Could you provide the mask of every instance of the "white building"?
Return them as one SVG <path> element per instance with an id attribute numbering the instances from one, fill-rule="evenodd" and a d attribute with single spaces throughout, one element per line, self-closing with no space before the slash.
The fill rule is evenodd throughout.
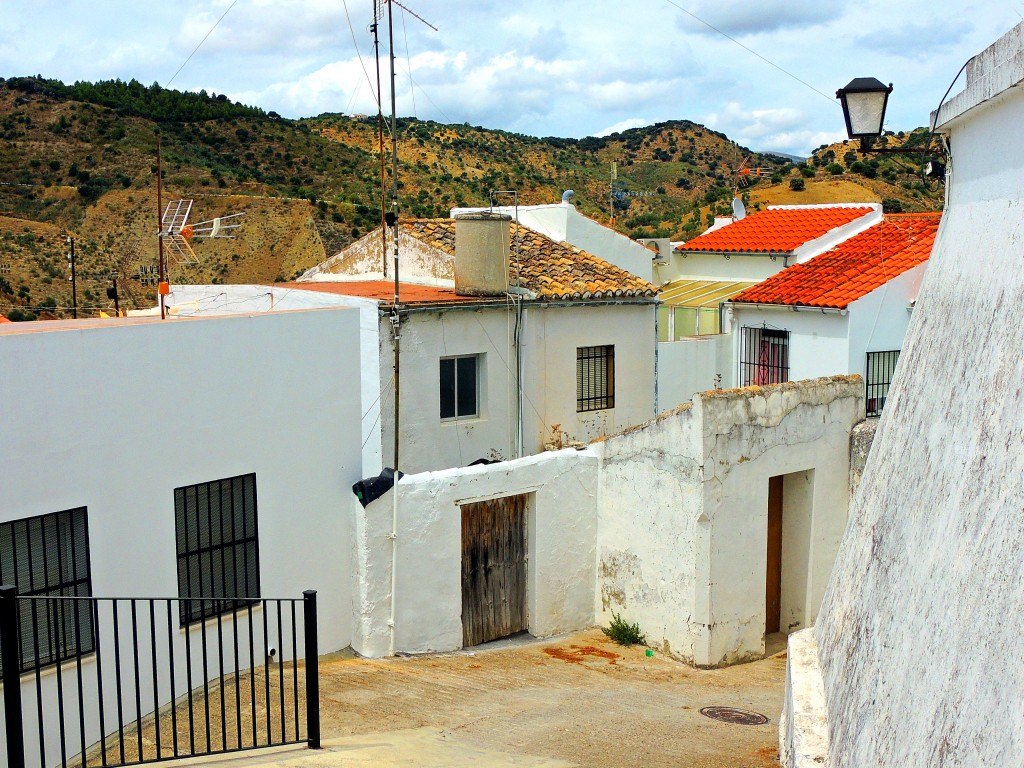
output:
<path id="1" fill-rule="evenodd" d="M 703 667 L 729 664 L 763 657 L 769 635 L 795 631 L 814 622 L 845 523 L 850 483 L 850 432 L 863 415 L 862 383 L 857 377 L 834 378 L 701 394 L 686 406 L 578 451 L 558 451 L 496 464 L 406 475 L 387 496 L 355 512 L 357 586 L 354 649 L 376 657 L 394 650 L 407 652 L 448 651 L 525 630 L 539 637 L 609 622 L 613 611 L 640 625 L 650 643 L 675 658 Z M 476 579 L 481 561 L 502 576 Z M 479 555 L 497 540 L 503 541 L 499 556 Z"/>
<path id="2" fill-rule="evenodd" d="M 655 413 L 655 290 L 649 283 L 582 250 L 556 241 L 498 215 L 468 214 L 456 220 L 414 220 L 398 222 L 402 275 L 435 285 L 402 284 L 399 295 L 400 337 L 400 470 L 414 472 L 466 465 L 479 459 L 500 460 L 535 454 L 550 444 L 584 443 L 652 418 Z M 377 318 L 376 329 L 364 315 L 364 347 L 379 351 L 375 362 L 378 378 L 364 388 L 364 413 L 376 423 L 373 450 L 387 467 L 394 462 L 394 282 L 357 279 L 381 263 L 381 233 L 376 231 L 328 261 L 291 288 L 356 297 L 372 302 Z M 367 462 L 368 475 L 379 470 Z"/>
<path id="3" fill-rule="evenodd" d="M 319 591 L 319 646 L 324 652 L 349 646 L 352 632 L 350 487 L 362 474 L 357 424 L 359 419 L 358 312 L 339 309 L 169 322 L 142 318 L 0 324 L 0 583 L 15 583 L 20 594 L 171 598 L 158 604 L 155 622 L 145 603 L 139 603 L 138 630 L 143 657 L 138 696 L 142 714 L 168 702 L 173 684 L 179 694 L 205 680 L 203 670 L 235 669 L 236 656 L 216 658 L 229 644 L 212 641 L 219 629 L 243 648 L 239 666 L 263 665 L 269 645 L 276 646 L 277 613 L 251 598 L 301 598 L 304 589 Z M 37 682 L 44 702 L 47 765 L 59 757 L 56 653 L 63 657 L 63 727 L 72 755 L 99 739 L 98 677 L 106 690 L 103 713 L 108 732 L 121 706 L 125 721 L 135 717 L 129 604 L 121 603 L 120 672 L 127 694 L 117 703 L 111 602 L 97 605 L 94 621 L 64 619 L 64 641 L 44 631 L 37 657 L 29 633 L 20 653 L 28 671 L 21 683 L 29 764 L 38 760 L 35 658 L 47 665 Z M 35 613 L 21 600 L 22 630 L 56 621 L 43 602 Z M 251 636 L 241 617 L 269 622 L 270 642 Z M 84 734 L 79 735 L 79 701 L 74 682 L 79 662 L 84 683 Z M 244 602 L 177 603 L 177 597 L 247 598 Z M 290 641 L 275 649 L 275 659 L 292 659 Z M 160 655 L 159 672 L 149 656 L 150 639 Z M 171 677 L 167 649 L 179 660 Z M 187 642 L 193 651 L 191 669 L 185 665 Z M 299 623 L 297 648 L 301 657 L 304 644 Z M 289 637 L 290 620 L 286 608 L 283 628 Z"/>
<path id="4" fill-rule="evenodd" d="M 561 203 L 555 204 L 520 206 L 497 206 L 490 208 L 456 208 L 451 211 L 452 218 L 468 213 L 487 211 L 508 215 L 522 224 L 554 241 L 578 248 L 639 277 L 644 280 L 658 284 L 653 262 L 659 257 L 657 251 L 634 240 L 592 218 L 580 213 L 566 198 L 570 193 L 566 192 Z"/>
<path id="5" fill-rule="evenodd" d="M 791 637 L 784 720 L 779 730 L 783 766 L 963 765 L 988 766 L 1020 764 L 1024 749 L 1024 654 L 1020 641 L 1024 599 L 1024 527 L 1020 524 L 1024 498 L 1024 421 L 1020 393 L 1024 370 L 1020 336 L 1024 321 L 1024 274 L 1021 270 L 1024 152 L 1020 129 L 1024 116 L 1024 23 L 968 62 L 964 90 L 941 106 L 932 121 L 948 142 L 947 204 L 895 378 L 866 467 L 816 627 Z"/>
<path id="6" fill-rule="evenodd" d="M 734 296 L 725 306 L 731 314 L 734 363 L 739 387 L 840 374 L 861 374 L 866 384 L 866 412 L 870 416 L 881 414 L 940 220 L 937 214 L 889 214 L 875 225 L 826 252 L 788 268 Z"/>
<path id="7" fill-rule="evenodd" d="M 867 203 L 795 206 L 774 206 L 713 228 L 673 250 L 669 259 L 658 263 L 659 297 L 663 302 L 658 315 L 659 361 L 659 402 L 666 407 L 688 400 L 695 392 L 738 385 L 730 333 L 732 322 L 724 303 L 745 290 L 795 264 L 805 262 L 879 222 L 881 215 L 881 205 Z"/>

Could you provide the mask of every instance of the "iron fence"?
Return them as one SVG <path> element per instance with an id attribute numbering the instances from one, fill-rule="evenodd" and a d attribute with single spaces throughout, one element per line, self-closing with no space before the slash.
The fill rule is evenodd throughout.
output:
<path id="1" fill-rule="evenodd" d="M 0 642 L 8 768 L 64 766 L 105 768 L 305 742 L 313 749 L 320 745 L 316 592 L 307 590 L 300 599 L 240 599 L 226 613 L 183 626 L 181 603 L 201 602 L 210 598 L 113 598 L 17 595 L 14 586 L 0 586 Z M 300 662 L 300 637 L 305 660 Z"/>

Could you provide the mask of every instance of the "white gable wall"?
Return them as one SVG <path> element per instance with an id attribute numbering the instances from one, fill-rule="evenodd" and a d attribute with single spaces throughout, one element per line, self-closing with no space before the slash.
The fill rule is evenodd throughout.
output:
<path id="1" fill-rule="evenodd" d="M 457 208 L 450 211 L 453 217 L 463 213 L 491 210 L 514 217 L 518 215 L 520 223 L 556 241 L 568 243 L 633 274 L 649 282 L 653 280 L 653 261 L 658 255 L 639 243 L 609 227 L 578 212 L 574 206 L 568 203 L 516 207 L 500 206 L 493 208 Z"/>

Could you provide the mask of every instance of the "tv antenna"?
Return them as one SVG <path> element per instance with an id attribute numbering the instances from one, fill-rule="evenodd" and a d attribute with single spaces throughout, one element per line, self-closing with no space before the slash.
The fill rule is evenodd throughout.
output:
<path id="1" fill-rule="evenodd" d="M 765 169 L 761 167 L 751 168 L 750 166 L 751 156 L 747 156 L 742 162 L 738 168 L 732 169 L 732 173 L 737 176 L 738 185 L 745 188 L 751 184 L 751 179 L 759 179 L 764 175 Z"/>
<path id="2" fill-rule="evenodd" d="M 199 264 L 199 259 L 192 248 L 191 243 L 194 238 L 225 239 L 234 239 L 236 230 L 241 226 L 241 222 L 237 220 L 244 212 L 232 214 L 192 224 L 188 220 L 191 213 L 194 201 L 190 199 L 180 199 L 168 202 L 161 219 L 161 237 L 168 246 L 170 260 L 173 266 L 186 266 Z"/>
<path id="3" fill-rule="evenodd" d="M 138 261 L 141 244 L 141 239 L 133 238 L 128 242 L 116 264 L 114 271 L 110 278 L 112 285 L 107 291 L 107 295 L 111 302 L 115 311 L 115 316 L 119 316 L 121 311 L 120 302 L 120 294 L 122 290 L 136 310 L 142 307 L 137 294 L 141 292 L 140 273 L 134 270 Z"/>

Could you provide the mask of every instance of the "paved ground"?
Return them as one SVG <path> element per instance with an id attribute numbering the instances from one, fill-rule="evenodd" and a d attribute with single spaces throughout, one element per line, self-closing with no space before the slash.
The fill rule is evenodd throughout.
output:
<path id="1" fill-rule="evenodd" d="M 641 647 L 618 647 L 596 629 L 549 641 L 518 640 L 451 654 L 378 660 L 326 657 L 321 660 L 321 701 L 323 749 L 275 748 L 201 761 L 222 768 L 262 765 L 272 768 L 340 768 L 369 766 L 565 768 L 570 766 L 617 767 L 769 768 L 777 765 L 777 728 L 784 684 L 785 651 L 755 663 L 708 671 L 696 670 L 655 653 L 648 658 Z M 729 725 L 703 716 L 698 710 L 707 706 L 727 706 L 765 714 L 770 722 L 760 726 Z"/>
<path id="2" fill-rule="evenodd" d="M 377 660 L 335 659 L 321 664 L 322 725 L 325 738 L 427 728 L 444 742 L 512 755 L 559 760 L 566 763 L 535 762 L 528 765 L 751 767 L 773 766 L 776 756 L 778 716 L 781 706 L 785 667 L 785 652 L 756 663 L 709 671 L 696 670 L 657 654 L 646 658 L 643 648 L 620 648 L 595 629 L 547 643 L 538 642 L 428 657 Z M 763 713 L 771 719 L 764 726 L 743 726 L 717 722 L 698 713 L 703 706 L 728 706 Z"/>

